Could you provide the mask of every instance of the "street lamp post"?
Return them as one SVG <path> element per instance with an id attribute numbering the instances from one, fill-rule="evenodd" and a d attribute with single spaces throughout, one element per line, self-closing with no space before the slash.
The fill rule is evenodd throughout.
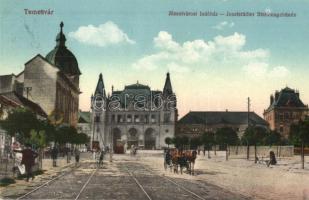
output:
<path id="1" fill-rule="evenodd" d="M 113 137 L 111 136 L 113 136 L 112 132 L 113 126 L 112 124 L 113 122 L 110 124 L 112 125 L 110 131 L 110 153 L 109 151 L 110 155 L 110 160 L 108 161 L 112 162 L 113 152 Z"/>

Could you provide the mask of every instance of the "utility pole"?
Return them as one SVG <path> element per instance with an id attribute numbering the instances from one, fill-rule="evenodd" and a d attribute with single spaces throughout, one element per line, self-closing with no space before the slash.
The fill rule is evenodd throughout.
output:
<path id="1" fill-rule="evenodd" d="M 26 92 L 26 98 L 28 99 L 29 94 L 32 89 L 32 87 L 24 87 L 24 89 Z"/>
<path id="2" fill-rule="evenodd" d="M 247 125 L 249 128 L 250 124 L 250 118 L 249 120 L 250 114 L 250 104 L 251 106 L 250 101 L 250 97 L 248 97 L 247 100 L 248 111 L 247 114 Z"/>
<path id="3" fill-rule="evenodd" d="M 249 120 L 250 114 L 250 97 L 248 97 L 247 100 L 248 109 L 247 114 L 247 129 L 249 129 L 250 123 L 250 118 Z M 250 156 L 249 150 L 250 152 L 250 147 L 247 139 L 247 160 L 249 160 L 249 154 Z"/>

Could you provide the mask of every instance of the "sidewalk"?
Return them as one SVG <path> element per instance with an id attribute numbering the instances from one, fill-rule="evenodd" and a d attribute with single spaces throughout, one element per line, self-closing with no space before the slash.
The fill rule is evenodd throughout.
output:
<path id="1" fill-rule="evenodd" d="M 0 198 L 11 197 L 18 196 L 25 193 L 26 189 L 29 189 L 29 187 L 33 187 L 33 188 L 39 185 L 57 175 L 61 172 L 70 170 L 74 165 L 75 163 L 74 159 L 71 159 L 70 163 L 67 163 L 66 157 L 64 158 L 57 159 L 57 167 L 53 167 L 52 164 L 52 160 L 50 159 L 43 159 L 43 164 L 42 162 L 44 172 L 43 174 L 35 176 L 35 179 L 32 181 L 26 182 L 25 180 L 21 180 L 15 179 L 16 183 L 5 187 L 0 187 Z"/>

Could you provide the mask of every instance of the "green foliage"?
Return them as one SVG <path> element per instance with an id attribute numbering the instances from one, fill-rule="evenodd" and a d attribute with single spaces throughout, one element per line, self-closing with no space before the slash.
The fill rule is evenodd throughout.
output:
<path id="1" fill-rule="evenodd" d="M 189 138 L 186 136 L 182 136 L 180 139 L 180 140 L 182 147 L 183 148 L 185 147 L 183 146 L 189 145 Z"/>
<path id="2" fill-rule="evenodd" d="M 90 138 L 84 133 L 74 133 L 73 139 L 72 137 L 71 139 L 71 143 L 76 144 L 85 144 L 89 142 Z"/>
<path id="3" fill-rule="evenodd" d="M 204 146 L 209 146 L 215 144 L 215 134 L 212 132 L 204 132 L 201 137 L 201 140 L 202 144 L 206 145 Z"/>
<path id="4" fill-rule="evenodd" d="M 172 137 L 172 142 L 175 146 L 176 148 L 180 148 L 182 146 L 181 142 L 181 138 L 177 136 L 173 138 Z"/>
<path id="5" fill-rule="evenodd" d="M 194 137 L 190 139 L 190 145 L 191 149 L 197 149 L 198 146 L 202 144 L 201 138 L 199 137 Z"/>
<path id="6" fill-rule="evenodd" d="M 290 135 L 289 138 L 293 145 L 294 144 L 296 146 L 300 146 L 301 144 L 302 143 L 306 145 L 308 145 L 309 143 L 309 120 L 304 120 L 306 121 L 301 121 L 297 124 L 295 124 L 291 125 L 290 131 Z"/>
<path id="7" fill-rule="evenodd" d="M 283 144 L 283 140 L 281 134 L 276 131 L 268 131 L 265 138 L 264 139 L 264 143 L 267 145 L 271 145 L 269 146 L 275 145 L 279 145 Z"/>
<path id="8" fill-rule="evenodd" d="M 28 143 L 34 145 L 34 148 L 41 148 L 45 147 L 47 143 L 46 142 L 46 138 L 45 131 L 39 131 L 31 130 L 30 137 L 25 140 L 25 143 Z"/>
<path id="9" fill-rule="evenodd" d="M 169 146 L 171 143 L 172 145 L 172 138 L 168 137 L 165 138 L 165 143 Z"/>
<path id="10" fill-rule="evenodd" d="M 259 127 L 251 126 L 246 129 L 244 134 L 242 138 L 242 142 L 245 144 L 252 145 L 260 145 L 264 144 L 266 136 L 267 136 L 267 130 L 265 128 L 261 127 Z"/>
<path id="11" fill-rule="evenodd" d="M 15 180 L 11 178 L 6 177 L 1 179 L 0 180 L 0 186 L 3 187 L 7 186 L 11 184 L 14 184 L 15 182 Z"/>
<path id="12" fill-rule="evenodd" d="M 6 119 L 2 121 L 1 126 L 10 136 L 14 136 L 18 138 L 21 142 L 27 138 L 31 138 L 31 130 L 35 129 L 35 130 L 39 128 L 40 124 L 35 114 L 28 109 L 26 108 L 17 108 L 11 111 Z"/>
<path id="13" fill-rule="evenodd" d="M 239 139 L 236 131 L 229 127 L 225 127 L 221 128 L 216 131 L 216 135 L 215 135 L 217 143 L 221 145 L 235 145 L 239 143 Z"/>

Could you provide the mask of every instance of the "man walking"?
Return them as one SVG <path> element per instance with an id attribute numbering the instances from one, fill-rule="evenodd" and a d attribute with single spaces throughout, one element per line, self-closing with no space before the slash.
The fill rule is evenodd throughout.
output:
<path id="1" fill-rule="evenodd" d="M 80 156 L 80 152 L 78 148 L 76 147 L 74 152 L 75 156 L 75 161 L 76 161 L 75 165 L 77 165 L 79 162 Z"/>
<path id="2" fill-rule="evenodd" d="M 26 148 L 22 150 L 13 150 L 16 152 L 22 153 L 22 159 L 21 164 L 24 164 L 25 166 L 26 177 L 27 177 L 26 181 L 28 182 L 31 175 L 33 181 L 34 177 L 34 176 L 32 172 L 32 167 L 33 167 L 35 163 L 35 158 L 39 155 L 31 149 L 31 145 L 29 144 L 25 144 Z"/>

